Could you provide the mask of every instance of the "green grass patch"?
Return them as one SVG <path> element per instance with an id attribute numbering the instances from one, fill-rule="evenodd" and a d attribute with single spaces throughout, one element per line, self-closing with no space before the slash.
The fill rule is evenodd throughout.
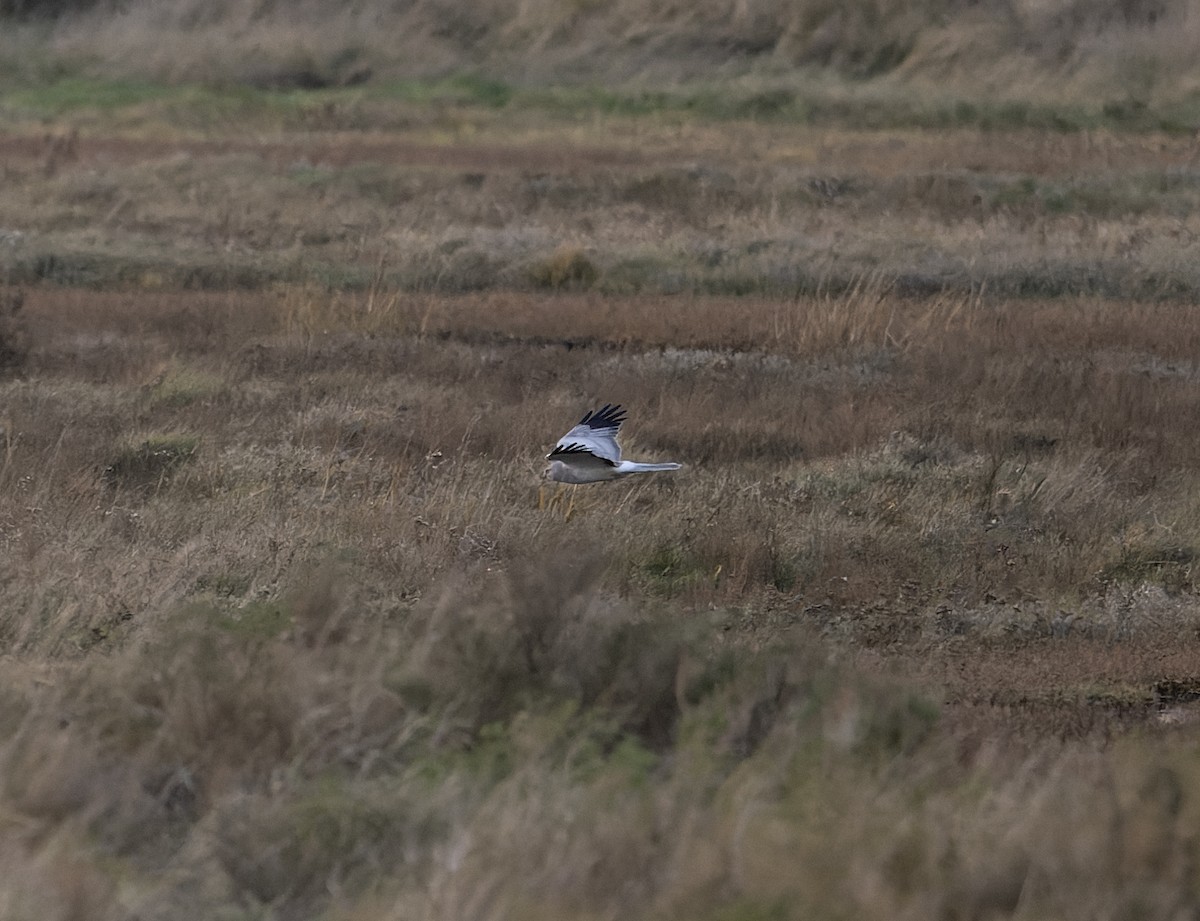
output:
<path id="1" fill-rule="evenodd" d="M 571 121 L 598 114 L 624 118 L 726 121 L 774 121 L 873 129 L 974 127 L 986 130 L 1038 130 L 1065 132 L 1100 128 L 1136 132 L 1190 133 L 1200 127 L 1200 94 L 1191 94 L 1157 106 L 1136 98 L 1108 99 L 1092 105 L 1035 103 L 1023 100 L 963 99 L 902 92 L 872 81 L 831 83 L 825 71 L 798 72 L 783 85 L 752 86 L 696 84 L 667 90 L 640 87 L 564 86 L 522 86 L 472 71 L 431 79 L 407 79 L 302 88 L 241 83 L 203 85 L 95 77 L 60 72 L 41 83 L 29 84 L 28 78 L 10 77 L 14 85 L 0 93 L 0 108 L 36 118 L 67 116 L 92 110 L 111 115 L 145 110 L 148 106 L 171 123 L 198 128 L 248 121 L 268 121 L 283 126 L 312 126 L 314 120 L 347 128 L 379 127 L 379 103 L 528 112 Z"/>
<path id="2" fill-rule="evenodd" d="M 454 103 L 462 105 L 477 105 L 488 108 L 504 108 L 517 97 L 523 98 L 525 93 L 503 81 L 475 73 L 463 73 L 442 78 L 394 80 L 372 84 L 364 89 L 365 98 L 395 100 L 420 104 L 435 103 Z"/>
<path id="3" fill-rule="evenodd" d="M 671 544 L 663 544 L 652 550 L 648 556 L 636 564 L 637 572 L 652 593 L 665 597 L 673 597 L 681 594 L 692 586 L 703 580 L 707 575 L 701 562 L 685 548 Z"/>
<path id="4" fill-rule="evenodd" d="M 1194 547 L 1171 545 L 1155 545 L 1151 546 L 1133 546 L 1124 548 L 1119 558 L 1101 569 L 1098 579 L 1104 584 L 1136 585 L 1145 583 L 1158 584 L 1170 590 L 1182 591 L 1194 587 L 1192 569 L 1197 559 L 1197 553 Z"/>
<path id="5" fill-rule="evenodd" d="M 405 849 L 417 848 L 433 831 L 400 789 L 380 784 L 352 784 L 340 778 L 326 777 L 305 785 L 290 797 L 268 802 L 261 798 L 248 800 L 240 810 L 230 810 L 220 823 L 217 853 L 242 901 L 292 906 L 310 903 L 321 896 L 327 886 L 336 885 L 338 891 L 355 894 L 366 892 L 378 877 L 380 860 L 388 866 L 403 865 Z"/>
<path id="6" fill-rule="evenodd" d="M 712 921 L 784 921 L 791 916 L 786 904 L 783 900 L 766 902 L 750 897 L 744 897 L 714 910 L 713 914 L 705 916 Z"/>
<path id="7" fill-rule="evenodd" d="M 223 391 L 226 385 L 224 379 L 217 375 L 191 368 L 172 368 L 153 387 L 151 392 L 152 400 L 157 406 L 170 409 L 177 409 L 212 399 Z"/>
<path id="8" fill-rule="evenodd" d="M 228 598 L 236 598 L 244 596 L 250 589 L 253 580 L 247 575 L 238 573 L 216 573 L 199 577 L 194 584 L 193 591 L 197 593 L 210 593 L 219 597 Z"/>
<path id="9" fill-rule="evenodd" d="M 563 245 L 548 257 L 534 263 L 529 270 L 529 278 L 535 286 L 543 288 L 576 290 L 589 288 L 594 285 L 599 276 L 599 270 L 580 247 Z"/>
<path id="10" fill-rule="evenodd" d="M 596 112 L 623 117 L 687 117 L 717 121 L 734 120 L 779 121 L 873 129 L 974 127 L 994 131 L 1023 129 L 1067 132 L 1104 127 L 1135 132 L 1156 131 L 1187 134 L 1200 126 L 1200 100 L 1190 98 L 1162 107 L 1111 101 L 1095 106 L 1035 103 L 1021 100 L 978 100 L 930 97 L 926 94 L 901 93 L 869 82 L 859 84 L 839 83 L 830 89 L 786 86 L 752 88 L 696 86 L 667 91 L 630 88 L 568 87 L 512 90 L 511 105 L 569 117 Z M 823 75 L 813 74 L 812 84 L 828 82 Z"/>
<path id="11" fill-rule="evenodd" d="M 199 437 L 185 433 L 154 434 L 143 439 L 134 440 L 119 447 L 104 469 L 105 479 L 113 485 L 136 487 L 155 486 L 170 478 L 182 466 L 193 459 L 199 445 Z"/>
<path id="12" fill-rule="evenodd" d="M 184 95 L 188 90 L 159 82 L 140 80 L 91 79 L 79 76 L 63 76 L 45 83 L 13 89 L 0 95 L 0 106 L 18 109 L 37 116 L 60 116 L 87 110 L 110 112 L 144 104 L 151 101 L 161 101 Z"/>
<path id="13" fill-rule="evenodd" d="M 270 639 L 279 635 L 291 626 L 293 619 L 291 614 L 280 601 L 253 601 L 234 611 L 217 616 L 217 625 L 232 634 L 251 639 Z"/>
<path id="14" fill-rule="evenodd" d="M 292 283 L 311 281 L 342 290 L 363 290 L 369 287 L 376 275 L 370 267 L 317 260 L 235 258 L 215 260 L 206 253 L 180 253 L 173 261 L 145 257 L 126 251 L 124 245 L 119 252 L 116 247 L 94 251 L 79 251 L 63 249 L 30 253 L 12 260 L 7 270 L 7 280 L 16 286 L 46 283 L 68 287 L 157 290 L 166 289 L 207 290 L 260 289 L 277 282 Z M 405 288 L 407 280 L 398 271 L 395 282 Z M 426 279 L 418 279 L 412 287 L 430 287 Z"/>
<path id="15" fill-rule="evenodd" d="M 1028 176 L 997 184 L 990 190 L 989 201 L 992 208 L 1026 209 L 1051 214 L 1073 213 L 1115 218 L 1160 211 L 1181 216 L 1191 212 L 1200 202 L 1200 178 L 1188 171 L 1154 171 L 1138 173 L 1116 173 L 1107 176 L 1060 180 L 1051 180 Z"/>

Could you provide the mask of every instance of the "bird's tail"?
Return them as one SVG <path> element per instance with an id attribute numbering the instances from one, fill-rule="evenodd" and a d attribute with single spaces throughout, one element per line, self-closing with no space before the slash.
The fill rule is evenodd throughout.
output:
<path id="1" fill-rule="evenodd" d="M 621 474 L 643 473 L 648 472 L 671 471 L 681 469 L 682 465 L 678 463 L 669 462 L 665 463 L 642 463 L 627 461 L 622 461 L 616 471 Z"/>

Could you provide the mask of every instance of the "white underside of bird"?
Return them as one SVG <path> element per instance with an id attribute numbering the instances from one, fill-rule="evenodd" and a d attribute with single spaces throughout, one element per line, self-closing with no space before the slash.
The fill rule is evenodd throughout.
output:
<path id="1" fill-rule="evenodd" d="M 678 463 L 644 463 L 622 460 L 620 447 L 615 439 L 626 414 L 619 406 L 607 404 L 600 409 L 588 412 L 579 423 L 560 439 L 547 458 L 550 462 L 545 475 L 552 480 L 565 483 L 580 484 L 608 481 L 634 474 L 678 470 L 682 465 Z"/>

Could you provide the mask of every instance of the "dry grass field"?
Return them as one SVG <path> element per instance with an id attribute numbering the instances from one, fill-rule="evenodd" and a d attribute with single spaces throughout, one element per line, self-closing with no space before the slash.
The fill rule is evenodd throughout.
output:
<path id="1" fill-rule="evenodd" d="M 666 95 L 466 76 L 349 80 L 304 90 L 272 80 L 194 83 L 217 53 L 202 42 L 171 69 L 71 71 L 86 27 L 116 61 L 117 27 L 101 11 L 15 26 L 46 43 L 0 69 L 0 919 L 700 919 L 1186 919 L 1200 915 L 1200 447 L 1200 145 L 1166 122 L 1181 98 L 1149 94 L 1138 121 L 1063 104 L 1050 93 L 930 112 L 911 102 L 911 83 L 846 83 L 869 29 L 843 39 L 811 98 L 764 96 L 762 72 L 732 80 L 729 95 L 686 81 Z M 629 456 L 683 461 L 680 473 L 557 491 L 541 482 L 542 454 L 588 407 L 624 403 Z M 1135 2 L 1088 34 L 1134 52 L 1165 27 Z M 554 44 L 514 19 L 491 42 Z M 121 42 L 156 35 L 134 3 Z M 1182 66 L 1183 38 L 1161 52 L 1163 73 Z M 909 63 L 940 59 L 921 30 Z M 1190 6 L 1165 6 L 1167 24 L 1192 20 Z M 611 4 L 609 27 L 637 5 Z M 713 27 L 698 13 L 680 35 Z"/>

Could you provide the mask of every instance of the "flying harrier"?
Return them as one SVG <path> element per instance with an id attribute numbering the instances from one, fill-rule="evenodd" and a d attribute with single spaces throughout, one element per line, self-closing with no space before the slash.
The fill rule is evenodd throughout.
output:
<path id="1" fill-rule="evenodd" d="M 600 409 L 588 412 L 574 428 L 561 438 L 547 458 L 550 462 L 545 472 L 549 479 L 563 483 L 580 484 L 611 480 L 637 473 L 677 470 L 682 466 L 677 463 L 640 463 L 622 460 L 616 436 L 627 413 L 618 405 L 607 404 Z"/>

